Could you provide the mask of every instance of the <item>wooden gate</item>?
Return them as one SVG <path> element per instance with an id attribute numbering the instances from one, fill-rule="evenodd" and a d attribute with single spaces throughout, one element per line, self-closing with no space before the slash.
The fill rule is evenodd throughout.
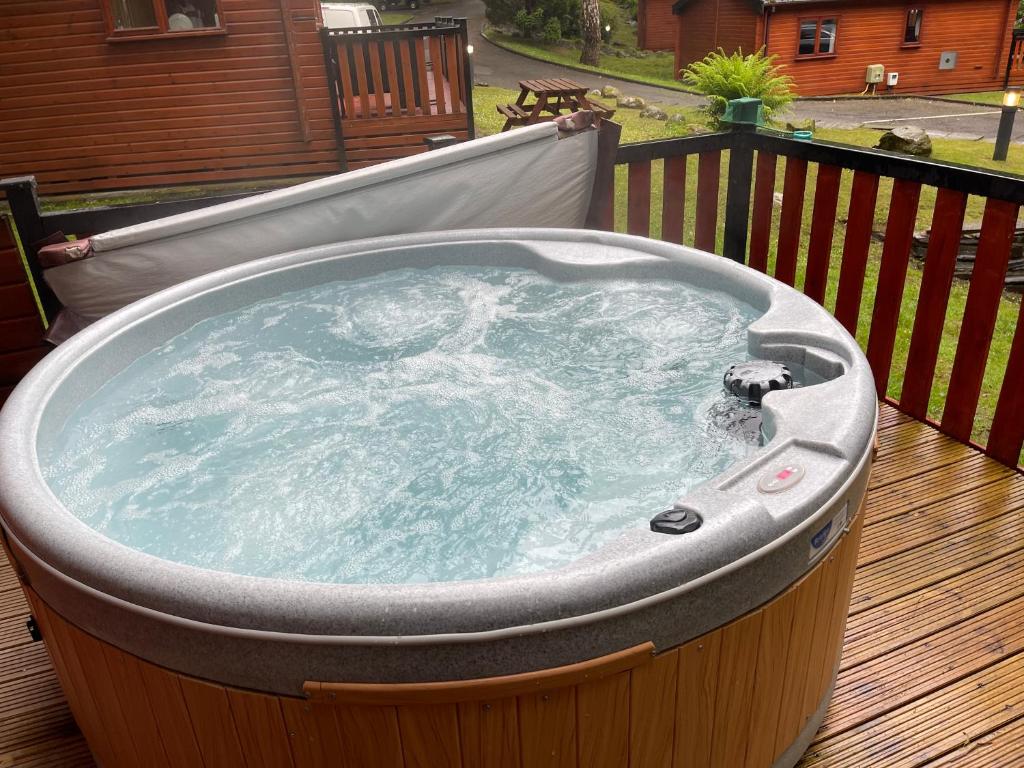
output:
<path id="1" fill-rule="evenodd" d="M 379 28 L 323 29 L 321 33 L 332 109 L 340 155 L 346 169 L 354 169 L 425 151 L 424 138 L 439 134 L 450 134 L 461 140 L 474 138 L 470 57 L 467 53 L 468 28 L 466 19 L 438 18 L 434 22 L 390 26 Z"/>

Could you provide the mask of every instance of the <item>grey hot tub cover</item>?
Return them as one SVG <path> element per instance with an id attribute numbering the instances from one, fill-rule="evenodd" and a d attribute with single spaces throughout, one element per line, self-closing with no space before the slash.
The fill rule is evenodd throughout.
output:
<path id="1" fill-rule="evenodd" d="M 91 240 L 93 256 L 45 270 L 46 279 L 63 305 L 87 324 L 141 298 L 188 279 L 249 260 L 303 248 L 376 236 L 457 229 L 504 227 L 583 227 L 591 196 L 597 149 L 597 131 L 587 130 L 560 141 L 557 125 L 543 123 L 263 194 L 96 235 Z"/>

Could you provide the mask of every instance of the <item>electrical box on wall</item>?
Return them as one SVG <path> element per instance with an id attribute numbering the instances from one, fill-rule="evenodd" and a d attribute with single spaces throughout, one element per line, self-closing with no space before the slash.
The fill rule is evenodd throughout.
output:
<path id="1" fill-rule="evenodd" d="M 884 74 L 884 65 L 880 64 L 867 65 L 865 82 L 868 84 L 878 84 L 882 82 Z"/>
<path id="2" fill-rule="evenodd" d="M 957 61 L 957 57 L 958 55 L 956 51 L 944 51 L 940 53 L 939 70 L 951 70 L 955 68 Z"/>
<path id="3" fill-rule="evenodd" d="M 899 74 L 898 72 L 888 72 L 886 79 L 886 83 L 889 88 L 893 88 L 898 84 Z"/>

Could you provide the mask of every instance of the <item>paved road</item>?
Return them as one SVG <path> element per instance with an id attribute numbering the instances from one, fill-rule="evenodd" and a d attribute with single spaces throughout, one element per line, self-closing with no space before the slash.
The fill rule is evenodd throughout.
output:
<path id="1" fill-rule="evenodd" d="M 482 37 L 480 32 L 484 19 L 484 3 L 480 0 L 453 0 L 455 2 L 423 6 L 414 15 L 415 20 L 432 20 L 435 15 L 465 17 L 470 20 L 470 41 L 474 47 L 474 77 L 477 82 L 508 89 L 517 89 L 519 80 L 558 77 L 569 78 L 593 88 L 612 85 L 624 92 L 666 105 L 698 106 L 704 102 L 702 97 L 658 87 L 641 85 L 576 70 L 516 55 L 494 45 Z"/>
<path id="2" fill-rule="evenodd" d="M 792 116 L 801 119 L 814 118 L 819 125 L 827 127 L 865 127 L 882 129 L 897 125 L 916 125 L 928 131 L 930 135 L 977 140 L 994 140 L 1001 111 L 997 106 L 976 107 L 969 104 L 923 99 L 880 99 L 871 101 L 849 100 L 825 101 L 810 100 L 797 102 L 789 109 Z M 1013 135 L 1013 141 L 1024 141 L 1024 116 L 1018 116 Z"/>
<path id="3" fill-rule="evenodd" d="M 999 120 L 999 109 L 994 107 L 976 107 L 968 104 L 918 99 L 875 99 L 877 100 L 798 101 L 783 117 L 816 120 L 821 127 L 855 128 L 860 126 L 881 129 L 902 124 L 919 125 L 932 135 L 975 140 L 994 140 Z M 665 105 L 697 106 L 704 102 L 701 97 L 669 89 L 637 84 L 570 69 L 513 54 L 490 43 L 479 34 L 484 18 L 484 3 L 480 0 L 456 0 L 452 2 L 422 7 L 413 16 L 418 20 L 431 20 L 435 14 L 470 18 L 470 36 L 474 49 L 475 81 L 504 88 L 516 89 L 520 80 L 550 77 L 566 77 L 596 88 L 609 83 L 623 92 Z M 1013 137 L 1015 142 L 1024 142 L 1024 114 L 1017 119 Z"/>

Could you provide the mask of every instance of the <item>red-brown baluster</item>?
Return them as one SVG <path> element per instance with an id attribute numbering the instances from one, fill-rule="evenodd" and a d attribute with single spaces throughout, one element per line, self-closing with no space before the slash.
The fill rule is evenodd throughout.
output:
<path id="1" fill-rule="evenodd" d="M 790 286 L 794 284 L 796 271 L 798 250 L 802 225 L 803 201 L 806 183 L 807 161 L 798 158 L 788 157 L 786 163 L 782 204 L 775 271 L 774 277 Z"/>
<path id="2" fill-rule="evenodd" d="M 775 154 L 759 151 L 756 162 L 755 181 L 748 265 L 763 273 L 767 271 L 768 258 L 774 198 L 777 158 Z"/>
<path id="3" fill-rule="evenodd" d="M 685 156 L 664 158 L 661 238 L 666 241 L 679 244 L 683 243 L 684 223 L 684 216 L 686 192 L 685 188 L 686 182 L 687 160 Z"/>
<path id="4" fill-rule="evenodd" d="M 884 398 L 889 378 L 893 351 L 897 331 L 920 195 L 921 184 L 897 178 L 894 183 L 891 197 L 867 351 L 867 358 L 872 367 L 878 396 Z"/>
<path id="5" fill-rule="evenodd" d="M 938 190 L 933 216 L 921 287 L 906 368 L 909 374 L 904 380 L 900 400 L 900 408 L 917 419 L 925 419 L 928 406 L 960 241 L 967 200 L 966 194 L 943 188 Z"/>
<path id="6" fill-rule="evenodd" d="M 803 289 L 805 294 L 820 304 L 824 304 L 833 241 L 841 176 L 841 167 L 819 164 L 816 185 L 807 264 Z"/>
<path id="7" fill-rule="evenodd" d="M 721 157 L 721 151 L 703 152 L 699 157 L 694 248 L 714 253 L 716 242 Z"/>
<path id="8" fill-rule="evenodd" d="M 879 180 L 878 175 L 857 171 L 853 180 L 836 306 L 834 315 L 852 336 L 856 333 L 874 216 Z"/>
<path id="9" fill-rule="evenodd" d="M 1015 332 L 999 398 L 995 411 L 986 452 L 998 461 L 1013 467 L 1017 467 L 1024 439 L 1024 369 L 1024 312 L 1018 311 L 1018 318 Z"/>
<path id="10" fill-rule="evenodd" d="M 637 161 L 628 165 L 627 214 L 627 233 L 633 235 L 648 236 L 650 231 L 651 161 Z"/>
<path id="11" fill-rule="evenodd" d="M 996 321 L 1015 229 L 1019 206 L 1010 202 L 988 199 L 986 206 L 978 247 L 941 424 L 941 428 L 956 439 L 967 442 L 971 434 L 984 374 L 985 366 Z"/>

